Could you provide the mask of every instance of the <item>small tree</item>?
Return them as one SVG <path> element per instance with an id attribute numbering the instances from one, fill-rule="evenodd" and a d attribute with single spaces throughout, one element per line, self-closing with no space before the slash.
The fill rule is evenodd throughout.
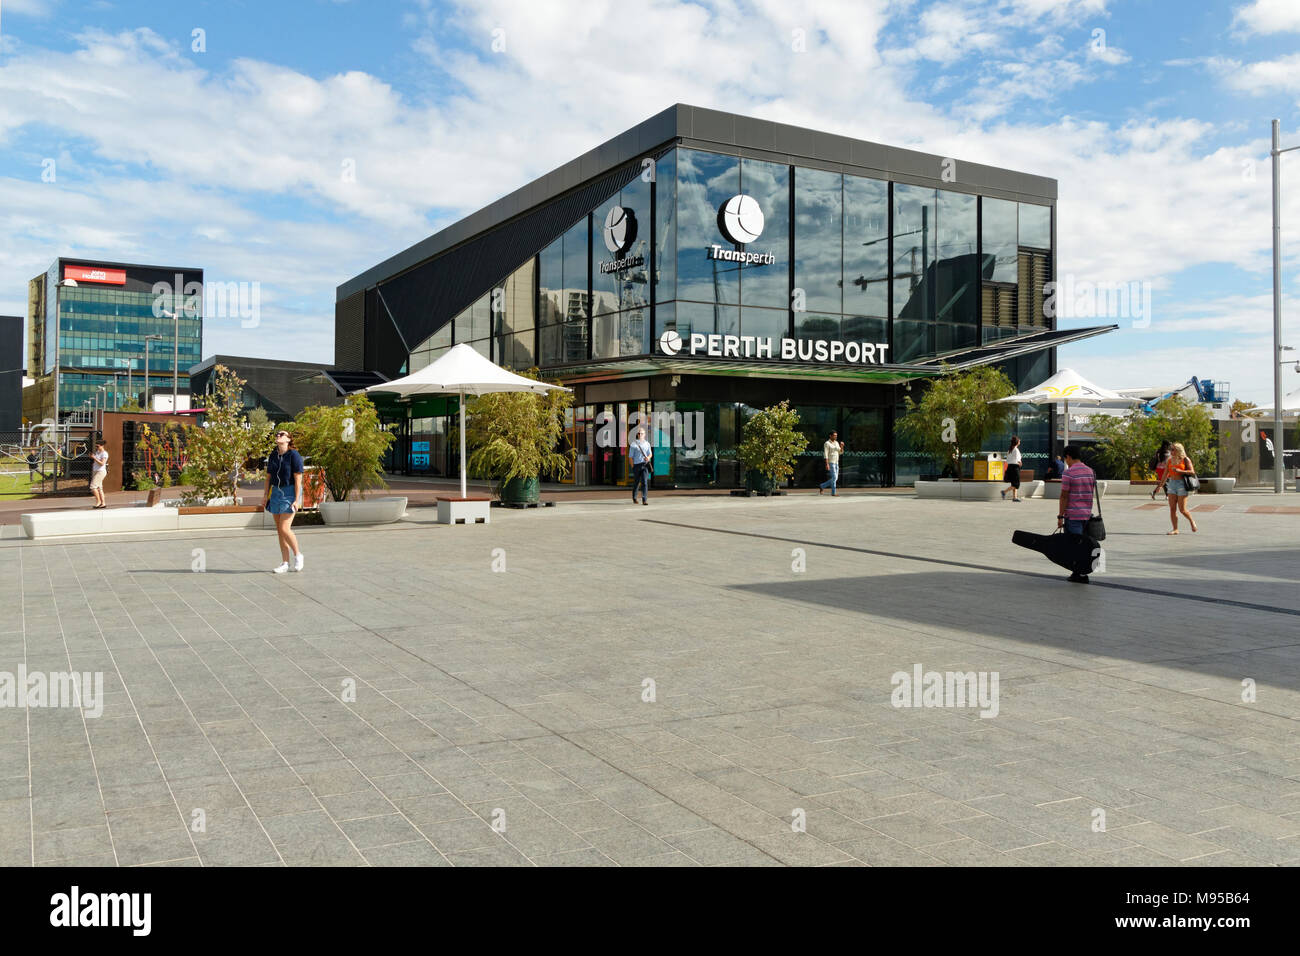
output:
<path id="1" fill-rule="evenodd" d="M 1236 399 L 1231 403 L 1230 410 L 1230 417 L 1234 419 L 1249 418 L 1258 418 L 1264 413 L 1253 403 L 1245 401 L 1241 399 Z"/>
<path id="2" fill-rule="evenodd" d="M 1088 422 L 1098 441 L 1094 448 L 1098 461 L 1123 479 L 1127 478 L 1133 469 L 1148 479 L 1152 474 L 1151 464 L 1164 441 L 1182 443 L 1199 471 L 1208 474 L 1216 468 L 1217 460 L 1213 423 L 1208 412 L 1202 405 L 1190 402 L 1180 396 L 1169 396 L 1155 405 L 1156 414 L 1152 415 L 1140 408 L 1134 408 L 1123 416 L 1093 415 Z"/>
<path id="3" fill-rule="evenodd" d="M 574 448 L 560 449 L 565 434 L 564 411 L 572 405 L 572 392 L 556 389 L 542 394 L 526 392 L 506 392 L 490 393 L 473 399 L 467 403 L 466 444 L 468 454 L 467 469 L 475 474 L 495 479 L 503 486 L 512 479 L 528 479 L 566 474 L 575 456 Z M 540 380 L 538 369 L 531 369 L 515 373 L 527 378 Z"/>
<path id="4" fill-rule="evenodd" d="M 742 440 L 737 447 L 736 456 L 747 468 L 764 476 L 776 486 L 793 475 L 795 458 L 808 446 L 808 440 L 798 429 L 800 418 L 798 412 L 790 407 L 788 401 L 784 401 L 755 413 L 743 423 Z"/>
<path id="5" fill-rule="evenodd" d="M 347 501 L 351 493 L 388 487 L 383 477 L 382 459 L 395 436 L 383 429 L 376 407 L 363 393 L 349 396 L 343 404 L 332 406 L 310 406 L 303 411 L 288 429 L 301 453 L 320 469 L 334 502 Z"/>
<path id="6" fill-rule="evenodd" d="M 263 474 L 260 470 L 244 468 L 247 462 L 263 454 L 269 441 L 269 427 L 255 429 L 247 422 L 242 405 L 242 387 L 245 381 L 225 366 L 217 365 L 214 370 L 204 423 L 200 426 L 189 426 L 187 439 L 189 463 L 185 476 L 187 482 L 194 485 L 197 495 L 204 498 L 236 497 L 240 480 L 255 480 Z"/>
<path id="7" fill-rule="evenodd" d="M 1151 462 L 1157 452 L 1160 442 L 1153 427 L 1155 419 L 1138 409 L 1132 410 L 1123 416 L 1103 415 L 1099 414 L 1090 416 L 1089 427 L 1097 438 L 1093 451 L 1097 463 L 1122 480 L 1126 480 L 1134 470 L 1145 479 L 1152 475 Z"/>
<path id="8" fill-rule="evenodd" d="M 275 423 L 270 421 L 267 412 L 263 407 L 259 405 L 248 411 L 246 417 L 249 424 L 256 432 L 269 431 L 274 428 Z"/>
<path id="9" fill-rule="evenodd" d="M 130 396 L 120 404 L 118 411 L 125 412 L 142 412 L 143 408 L 139 403 L 135 396 Z"/>
<path id="10" fill-rule="evenodd" d="M 1014 405 L 997 401 L 1015 394 L 1014 385 L 1004 373 L 990 366 L 983 366 L 964 372 L 948 372 L 945 365 L 943 375 L 932 381 L 919 402 L 904 396 L 905 413 L 896 422 L 895 428 L 919 449 L 952 464 L 954 472 L 959 478 L 962 473 L 962 456 L 966 451 L 977 450 L 989 437 L 1009 425 L 1014 414 Z"/>

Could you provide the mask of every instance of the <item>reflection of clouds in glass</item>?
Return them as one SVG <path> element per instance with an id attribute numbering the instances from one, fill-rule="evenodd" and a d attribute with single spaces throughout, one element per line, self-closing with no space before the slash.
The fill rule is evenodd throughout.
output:
<path id="1" fill-rule="evenodd" d="M 970 255 L 976 253 L 977 197 L 973 195 L 938 190 L 937 231 L 937 254 L 939 258 L 951 258 L 964 255 Z"/>
<path id="2" fill-rule="evenodd" d="M 1015 283 L 1018 277 L 1017 230 L 1017 202 L 985 197 L 982 202 L 981 223 L 982 277 L 993 281 Z"/>
<path id="3" fill-rule="evenodd" d="M 844 179 L 844 248 L 844 311 L 851 313 L 885 316 L 888 308 L 888 184 L 883 181 L 846 175 Z"/>
<path id="4" fill-rule="evenodd" d="M 824 311 L 839 313 L 842 307 L 841 281 L 842 255 L 841 229 L 842 201 L 840 174 L 801 168 L 795 172 L 795 287 L 804 291 L 804 308 L 809 311 Z"/>
<path id="5" fill-rule="evenodd" d="M 677 298 L 733 303 L 737 301 L 739 289 L 737 264 L 707 259 L 705 252 L 709 246 L 722 241 L 717 229 L 717 209 L 739 191 L 739 161 L 733 157 L 703 153 L 695 150 L 679 149 L 677 193 L 678 197 Z"/>
<path id="6" fill-rule="evenodd" d="M 789 302 L 788 256 L 789 219 L 789 171 L 787 165 L 744 159 L 741 165 L 742 192 L 753 197 L 764 213 L 765 223 L 762 235 L 747 247 L 760 251 L 772 251 L 778 254 L 777 262 L 769 265 L 750 265 L 741 267 L 741 296 L 743 304 L 787 309 Z"/>

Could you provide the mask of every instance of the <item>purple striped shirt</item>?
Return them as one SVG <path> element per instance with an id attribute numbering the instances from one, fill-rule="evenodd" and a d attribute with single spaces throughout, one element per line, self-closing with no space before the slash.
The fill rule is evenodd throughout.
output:
<path id="1" fill-rule="evenodd" d="M 1061 480 L 1061 490 L 1063 495 L 1068 495 L 1067 508 L 1065 515 L 1068 520 L 1086 520 L 1092 516 L 1093 501 L 1095 484 L 1095 472 L 1082 462 L 1077 462 L 1066 469 Z"/>

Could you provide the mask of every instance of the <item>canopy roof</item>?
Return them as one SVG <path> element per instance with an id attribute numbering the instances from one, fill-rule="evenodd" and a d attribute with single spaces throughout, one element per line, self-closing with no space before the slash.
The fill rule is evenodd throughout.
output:
<path id="1" fill-rule="evenodd" d="M 368 386 L 366 392 L 382 392 L 406 395 L 441 394 L 478 395 L 496 392 L 530 392 L 540 394 L 556 389 L 570 391 L 560 386 L 546 383 L 520 376 L 498 366 L 482 356 L 469 345 L 464 343 L 455 346 L 430 365 L 406 377 Z"/>
<path id="2" fill-rule="evenodd" d="M 1066 368 L 1060 370 L 1040 384 L 1024 392 L 1001 400 L 1005 402 L 1040 404 L 1054 404 L 1061 403 L 1095 405 L 1114 402 L 1121 403 L 1140 404 L 1141 400 L 1101 387 L 1089 381 L 1072 369 Z"/>

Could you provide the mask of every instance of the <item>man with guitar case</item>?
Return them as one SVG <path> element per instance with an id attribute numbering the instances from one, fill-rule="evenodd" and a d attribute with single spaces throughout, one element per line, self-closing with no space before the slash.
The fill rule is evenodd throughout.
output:
<path id="1" fill-rule="evenodd" d="M 1021 531 L 1013 532 L 1013 543 L 1041 553 L 1054 563 L 1071 571 L 1069 581 L 1086 584 L 1100 554 L 1099 543 L 1106 535 L 1101 515 L 1092 515 L 1092 506 L 1095 499 L 1100 513 L 1099 495 L 1094 471 L 1083 463 L 1079 446 L 1070 444 L 1064 451 L 1067 468 L 1062 477 L 1058 521 L 1058 534 L 1042 535 Z"/>

